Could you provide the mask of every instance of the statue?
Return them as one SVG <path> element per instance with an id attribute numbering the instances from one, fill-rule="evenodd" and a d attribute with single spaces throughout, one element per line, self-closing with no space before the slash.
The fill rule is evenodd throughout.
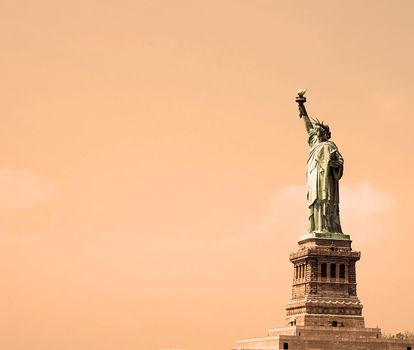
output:
<path id="1" fill-rule="evenodd" d="M 304 104 L 306 101 L 305 90 L 299 90 L 296 99 L 299 106 L 299 115 L 304 120 L 306 129 L 309 135 L 308 142 L 310 149 L 307 161 L 307 198 L 309 210 L 309 233 L 342 233 L 339 214 L 339 181 L 343 174 L 343 167 L 344 161 L 336 145 L 330 140 L 331 134 L 329 126 L 318 120 L 311 120 L 306 111 Z"/>

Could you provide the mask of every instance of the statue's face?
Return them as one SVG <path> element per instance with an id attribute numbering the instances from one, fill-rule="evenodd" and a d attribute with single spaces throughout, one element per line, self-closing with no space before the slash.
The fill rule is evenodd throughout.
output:
<path id="1" fill-rule="evenodd" d="M 317 133 L 317 137 L 320 142 L 327 141 L 326 133 L 324 129 L 319 127 L 316 129 Z"/>
<path id="2" fill-rule="evenodd" d="M 317 125 L 315 127 L 317 137 L 319 142 L 323 142 L 329 140 L 331 136 L 331 134 L 329 130 L 329 127 L 324 128 L 323 126 Z"/>

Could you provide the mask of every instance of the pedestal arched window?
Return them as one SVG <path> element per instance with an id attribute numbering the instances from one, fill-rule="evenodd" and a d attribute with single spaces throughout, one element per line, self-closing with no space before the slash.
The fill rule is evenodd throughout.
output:
<path id="1" fill-rule="evenodd" d="M 339 269 L 339 278 L 344 279 L 345 279 L 345 264 L 340 264 Z"/>
<path id="2" fill-rule="evenodd" d="M 321 266 L 321 278 L 326 278 L 327 276 L 327 265 L 326 263 L 322 263 Z"/>
<path id="3" fill-rule="evenodd" d="M 330 265 L 330 277 L 332 278 L 336 278 L 336 264 L 334 263 Z"/>

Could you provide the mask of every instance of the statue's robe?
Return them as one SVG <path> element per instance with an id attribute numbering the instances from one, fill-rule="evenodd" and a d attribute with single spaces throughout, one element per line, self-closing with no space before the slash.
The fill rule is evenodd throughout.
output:
<path id="1" fill-rule="evenodd" d="M 342 176 L 343 172 L 343 159 L 336 145 L 330 141 L 325 141 L 321 142 L 317 140 L 316 132 L 312 129 L 309 136 L 309 144 L 311 147 L 307 162 L 307 198 L 310 211 L 309 216 L 309 232 L 319 232 L 342 233 L 339 216 L 339 180 Z"/>

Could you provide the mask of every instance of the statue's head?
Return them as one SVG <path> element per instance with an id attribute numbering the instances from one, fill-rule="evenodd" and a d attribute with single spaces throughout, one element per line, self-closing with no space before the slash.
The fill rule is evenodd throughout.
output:
<path id="1" fill-rule="evenodd" d="M 319 142 L 320 141 L 326 141 L 330 139 L 331 138 L 331 134 L 329 126 L 318 120 L 314 121 L 314 129 L 316 130 Z"/>

